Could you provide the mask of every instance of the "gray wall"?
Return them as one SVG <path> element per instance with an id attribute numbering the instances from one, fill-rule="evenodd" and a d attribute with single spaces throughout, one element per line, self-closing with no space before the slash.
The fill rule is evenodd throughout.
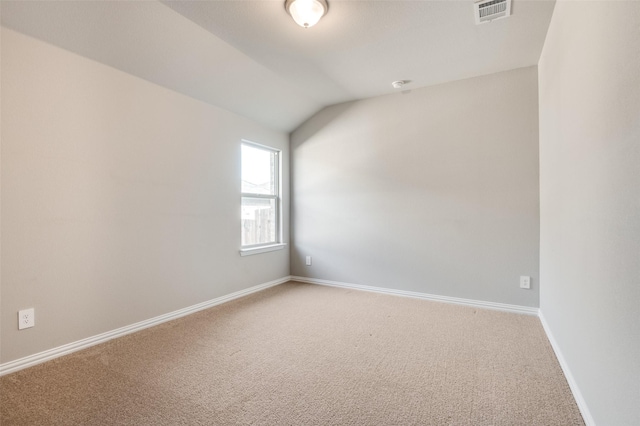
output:
<path id="1" fill-rule="evenodd" d="M 326 108 L 298 128 L 291 136 L 292 176 L 292 275 L 343 282 L 534 307 L 538 307 L 539 237 L 539 191 L 537 75 L 536 66 Z M 532 290 L 519 289 L 519 275 L 532 275 Z M 305 255 L 313 256 L 313 266 L 304 266 Z"/>
<path id="2" fill-rule="evenodd" d="M 541 310 L 596 424 L 621 426 L 640 424 L 640 2 L 604 2 L 557 2 L 539 66 L 540 112 L 541 215 Z"/>
<path id="3" fill-rule="evenodd" d="M 288 188 L 288 135 L 267 129 L 249 120 L 4 28 L 2 32 L 2 160 L 1 167 L 2 201 L 1 362 L 6 362 L 289 275 L 289 250 L 240 257 L 240 139 L 245 138 L 284 150 L 284 188 Z M 17 310 L 35 306 L 36 328 L 17 331 Z"/>

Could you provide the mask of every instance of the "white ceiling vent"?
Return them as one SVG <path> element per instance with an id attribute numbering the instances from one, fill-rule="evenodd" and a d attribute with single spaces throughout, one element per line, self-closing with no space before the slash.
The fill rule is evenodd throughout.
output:
<path id="1" fill-rule="evenodd" d="M 476 24 L 480 24 L 492 21 L 493 20 L 508 17 L 511 13 L 511 0 L 483 0 L 475 3 L 474 8 L 475 20 Z"/>

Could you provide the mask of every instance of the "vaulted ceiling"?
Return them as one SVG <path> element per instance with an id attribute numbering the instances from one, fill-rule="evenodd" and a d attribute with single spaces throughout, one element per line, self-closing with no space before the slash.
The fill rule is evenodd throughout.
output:
<path id="1" fill-rule="evenodd" d="M 284 0 L 186 1 L 23 1 L 1 0 L 2 25 L 208 103 L 230 110 L 278 130 L 291 131 L 316 112 L 328 105 L 391 93 L 393 80 L 410 80 L 406 90 L 537 64 L 555 4 L 549 0 L 513 0 L 511 17 L 475 26 L 472 0 L 420 1 L 387 0 L 377 1 L 329 0 L 329 12 L 316 26 L 306 29 L 297 26 L 284 9 Z"/>

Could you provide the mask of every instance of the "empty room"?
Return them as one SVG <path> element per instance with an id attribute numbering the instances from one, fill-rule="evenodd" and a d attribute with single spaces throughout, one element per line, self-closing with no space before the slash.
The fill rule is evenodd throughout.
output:
<path id="1" fill-rule="evenodd" d="M 42 1 L 0 0 L 0 425 L 537 425 L 640 426 L 640 0 L 594 0 L 202 0 Z"/>

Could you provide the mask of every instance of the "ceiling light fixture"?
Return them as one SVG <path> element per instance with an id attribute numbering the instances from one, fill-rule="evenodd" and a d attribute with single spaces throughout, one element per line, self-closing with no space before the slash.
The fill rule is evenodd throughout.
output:
<path id="1" fill-rule="evenodd" d="M 292 17 L 297 24 L 305 28 L 308 28 L 316 24 L 328 11 L 328 4 L 326 0 L 285 0 L 285 9 Z"/>
<path id="2" fill-rule="evenodd" d="M 406 84 L 409 82 L 405 80 L 399 80 L 397 81 L 392 82 L 392 87 L 396 89 L 400 89 L 401 88 Z"/>

